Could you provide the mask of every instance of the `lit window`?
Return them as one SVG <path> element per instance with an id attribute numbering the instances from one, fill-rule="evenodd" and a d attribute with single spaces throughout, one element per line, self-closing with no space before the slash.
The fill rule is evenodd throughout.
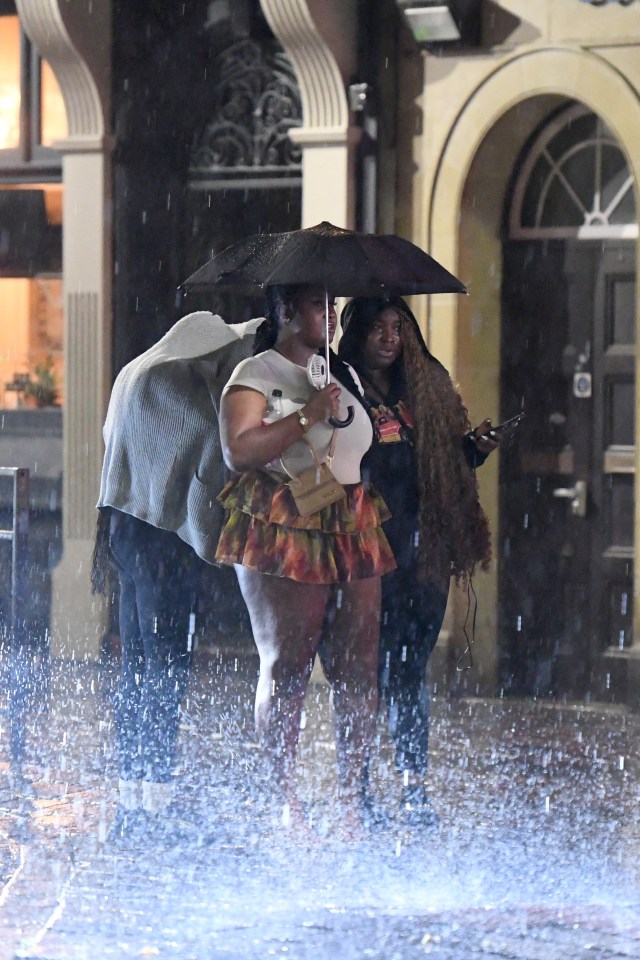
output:
<path id="1" fill-rule="evenodd" d="M 17 149 L 20 141 L 20 28 L 17 16 L 2 16 L 0 20 L 0 150 Z"/>
<path id="2" fill-rule="evenodd" d="M 55 142 L 67 136 L 67 121 L 63 97 L 50 65 L 42 59 L 21 28 L 18 16 L 13 13 L 0 14 L 0 173 L 17 174 L 22 178 L 28 167 L 60 167 L 60 156 L 53 148 Z"/>
<path id="3" fill-rule="evenodd" d="M 62 212 L 61 156 L 52 146 L 67 135 L 67 122 L 63 98 L 50 66 L 41 58 L 22 30 L 14 7 L 0 0 L 0 52 L 0 318 L 0 408 L 55 407 L 63 403 Z"/>
<path id="4" fill-rule="evenodd" d="M 51 68 L 47 62 L 43 60 L 41 74 L 42 129 L 41 136 L 41 142 L 43 146 L 52 146 L 55 141 L 66 137 L 68 130 L 65 106 L 59 86 Z"/>
<path id="5" fill-rule="evenodd" d="M 62 184 L 34 184 L 0 188 L 0 316 L 8 322 L 0 322 L 0 408 L 55 406 L 63 403 L 63 329 L 61 260 Z"/>

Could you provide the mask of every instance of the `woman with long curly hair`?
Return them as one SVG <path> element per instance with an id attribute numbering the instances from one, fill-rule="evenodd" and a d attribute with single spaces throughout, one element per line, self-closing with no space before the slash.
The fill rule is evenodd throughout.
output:
<path id="1" fill-rule="evenodd" d="M 396 753 L 396 766 L 403 774 L 402 808 L 406 818 L 415 824 L 430 825 L 438 820 L 429 803 L 424 784 L 428 749 L 430 692 L 426 677 L 427 661 L 437 641 L 446 608 L 450 578 L 465 582 L 477 568 L 487 569 L 491 556 L 488 520 L 479 502 L 475 469 L 498 444 L 487 435 L 492 424 L 487 419 L 472 431 L 465 407 L 445 368 L 426 348 L 415 317 L 403 299 L 355 298 L 348 303 L 342 314 L 343 335 L 337 353 L 359 373 L 374 429 L 374 442 L 363 463 L 363 475 L 381 493 L 393 516 L 383 525 L 395 556 L 398 568 L 383 577 L 379 671 L 379 692 L 384 698 Z M 365 776 L 364 795 L 369 800 Z"/>
<path id="2" fill-rule="evenodd" d="M 381 526 L 388 514 L 380 498 L 361 484 L 361 460 L 373 440 L 372 425 L 349 366 L 332 356 L 330 383 L 317 391 L 308 378 L 307 367 L 325 343 L 325 291 L 322 287 L 296 286 L 269 290 L 267 318 L 255 334 L 254 355 L 237 366 L 223 392 L 220 411 L 221 438 L 226 464 L 237 474 L 219 495 L 226 517 L 216 552 L 217 562 L 234 565 L 250 618 L 261 665 L 254 706 L 257 730 L 269 764 L 271 784 L 297 827 L 304 832 L 306 823 L 295 785 L 295 763 L 302 705 L 315 656 L 322 642 L 324 671 L 332 688 L 343 832 L 352 839 L 361 836 L 360 786 L 374 729 L 377 706 L 377 669 L 381 575 L 396 567 L 393 556 Z M 319 463 L 330 461 L 332 473 L 344 489 L 339 499 L 308 513 L 295 498 L 290 479 L 309 469 L 316 476 Z M 337 322 L 332 296 L 328 301 L 329 333 L 332 338 Z M 344 423 L 349 408 L 354 412 L 349 424 L 337 430 L 329 418 L 339 417 Z"/>

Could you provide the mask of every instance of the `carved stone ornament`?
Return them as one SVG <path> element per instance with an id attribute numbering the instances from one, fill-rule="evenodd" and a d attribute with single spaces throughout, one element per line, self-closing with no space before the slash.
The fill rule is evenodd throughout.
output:
<path id="1" fill-rule="evenodd" d="M 213 118 L 197 138 L 191 157 L 191 171 L 201 173 L 245 173 L 272 175 L 280 171 L 290 173 L 301 170 L 301 149 L 289 140 L 288 129 L 302 125 L 301 100 L 295 76 L 287 55 L 281 50 L 266 50 L 250 40 L 244 40 L 227 48 L 220 56 L 220 65 Z"/>

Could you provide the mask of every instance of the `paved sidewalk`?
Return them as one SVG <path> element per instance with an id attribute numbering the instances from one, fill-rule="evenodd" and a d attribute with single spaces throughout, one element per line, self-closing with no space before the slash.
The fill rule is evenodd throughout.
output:
<path id="1" fill-rule="evenodd" d="M 0 749 L 0 960 L 95 960 L 138 957 L 325 960 L 361 958 L 380 960 L 507 958 L 518 960 L 640 958 L 640 765 L 638 759 L 640 717 L 621 708 L 484 700 L 434 701 L 429 788 L 441 825 L 429 833 L 412 832 L 397 815 L 360 845 L 335 841 L 333 741 L 328 688 L 314 684 L 308 696 L 302 734 L 300 778 L 302 792 L 321 840 L 310 846 L 296 844 L 262 814 L 256 790 L 257 752 L 252 729 L 252 697 L 257 660 L 203 649 L 199 653 L 183 717 L 178 794 L 183 820 L 192 827 L 182 842 L 114 848 L 104 843 L 116 800 L 111 699 L 114 678 L 108 670 L 77 664 L 54 664 L 49 688 L 30 709 L 24 784 L 13 782 L 4 720 Z M 393 770 L 383 723 L 372 773 L 379 803 L 395 815 L 400 786 Z"/>

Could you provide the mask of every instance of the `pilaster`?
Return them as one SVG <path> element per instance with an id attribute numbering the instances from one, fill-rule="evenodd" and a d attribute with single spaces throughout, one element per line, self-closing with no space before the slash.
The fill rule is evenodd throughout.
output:
<path id="1" fill-rule="evenodd" d="M 315 6 L 307 0 L 259 0 L 272 30 L 289 55 L 300 86 L 304 125 L 290 131 L 291 139 L 302 147 L 303 181 L 302 226 L 307 227 L 326 219 L 340 227 L 353 227 L 355 214 L 353 172 L 353 157 L 358 131 L 351 127 L 345 81 L 333 49 L 338 53 L 344 71 L 345 23 L 353 25 L 354 20 L 345 19 L 345 11 L 355 10 L 352 0 L 343 0 L 339 6 L 330 0 Z"/>
<path id="2" fill-rule="evenodd" d="M 96 517 L 95 509 L 102 459 L 101 431 L 111 380 L 111 202 L 110 74 L 111 0 L 89 5 L 79 0 L 18 0 L 17 7 L 23 28 L 54 71 L 66 105 L 69 136 L 55 145 L 63 155 L 63 283 L 65 318 L 65 403 L 63 423 L 63 556 L 52 577 L 51 647 L 54 656 L 97 658 L 107 610 L 90 594 L 90 567 Z"/>

